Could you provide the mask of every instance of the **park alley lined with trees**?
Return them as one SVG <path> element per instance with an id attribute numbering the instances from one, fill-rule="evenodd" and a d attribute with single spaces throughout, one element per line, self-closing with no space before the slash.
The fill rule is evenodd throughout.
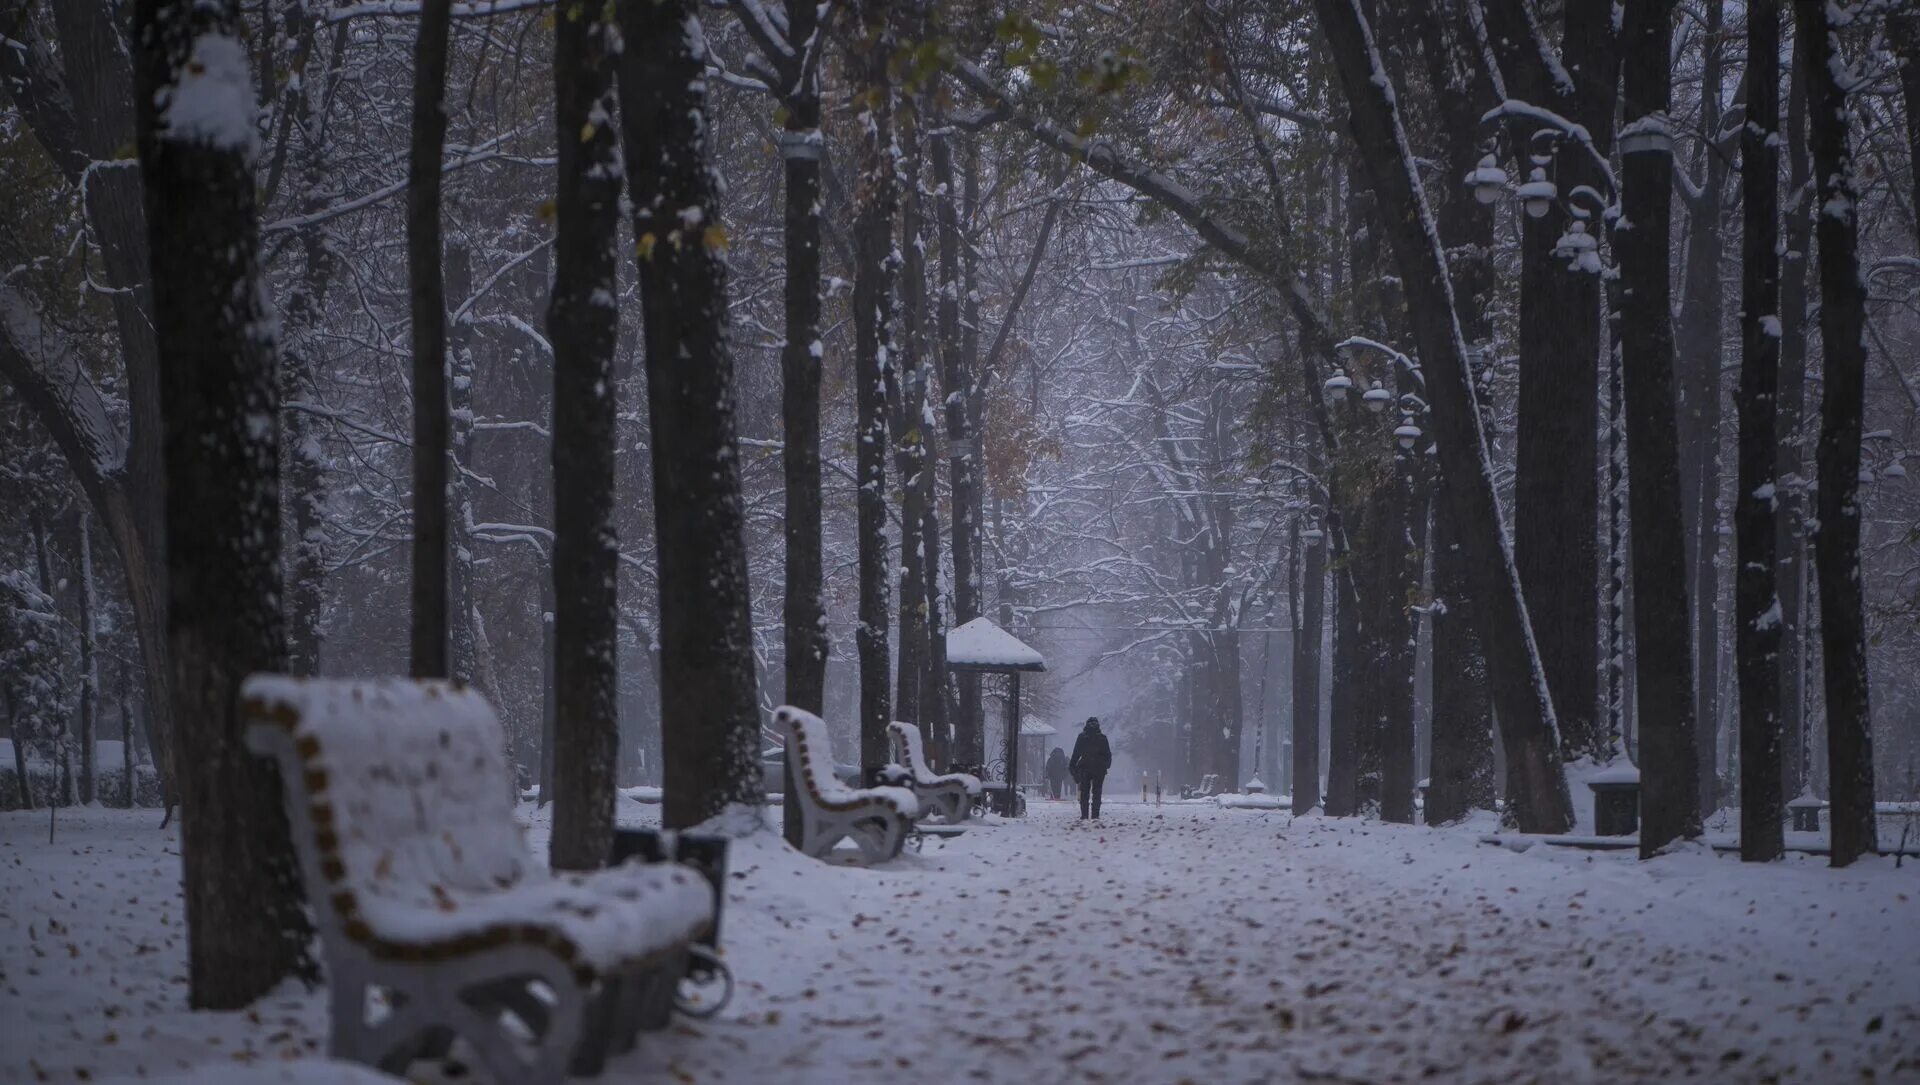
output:
<path id="1" fill-rule="evenodd" d="M 548 818 L 556 869 L 604 866 L 631 787 L 657 788 L 663 826 L 709 825 L 796 783 L 765 778 L 777 705 L 819 714 L 859 772 L 887 764 L 891 721 L 918 724 L 935 767 L 995 775 L 1008 685 L 948 666 L 946 632 L 985 616 L 1058 662 L 1026 687 L 1034 719 L 1099 712 L 1126 764 L 1169 785 L 1283 793 L 1292 814 L 1565 834 L 1589 826 L 1587 780 L 1637 783 L 1638 855 L 1649 860 L 1731 827 L 1746 861 L 1817 845 L 1836 868 L 1902 849 L 1920 796 L 1919 373 L 1920 7 L 1774 0 L 1326 0 L 972 4 L 925 0 L 267 0 L 9 0 L 0 19 L 0 714 L 10 735 L 8 806 L 159 803 L 180 823 L 191 1005 L 231 1010 L 317 969 L 276 773 L 247 748 L 237 690 L 250 672 L 455 679 L 497 707 L 525 797 Z M 1792 803 L 1817 814 L 1820 837 L 1786 832 Z"/>

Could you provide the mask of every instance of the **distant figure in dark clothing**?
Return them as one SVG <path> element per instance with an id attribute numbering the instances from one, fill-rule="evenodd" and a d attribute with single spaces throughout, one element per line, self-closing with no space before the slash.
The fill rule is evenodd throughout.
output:
<path id="1" fill-rule="evenodd" d="M 1053 799 L 1059 799 L 1064 797 L 1065 786 L 1070 774 L 1067 755 L 1062 748 L 1056 747 L 1051 751 L 1045 766 L 1044 773 L 1049 787 L 1048 796 Z"/>
<path id="2" fill-rule="evenodd" d="M 1089 717 L 1077 740 L 1068 766 L 1079 786 L 1080 817 L 1084 819 L 1091 817 L 1098 820 L 1104 779 L 1113 761 L 1109 742 L 1101 730 L 1097 717 Z"/>

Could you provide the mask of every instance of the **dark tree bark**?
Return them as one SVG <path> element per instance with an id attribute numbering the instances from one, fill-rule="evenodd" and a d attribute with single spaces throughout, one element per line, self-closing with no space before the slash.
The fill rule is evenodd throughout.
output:
<path id="1" fill-rule="evenodd" d="M 1432 728 L 1425 823 L 1435 825 L 1455 822 L 1474 809 L 1494 808 L 1493 719 L 1487 684 L 1488 670 L 1476 624 L 1454 518 L 1441 513 L 1453 502 L 1444 472 L 1432 479 L 1430 547 L 1434 600 L 1430 616 Z M 1445 250 L 1457 317 L 1470 350 L 1470 360 L 1483 355 L 1492 333 L 1486 304 L 1497 282 L 1491 259 L 1495 218 L 1491 207 L 1480 203 L 1462 181 L 1477 165 L 1482 143 L 1477 137 L 1480 117 L 1494 103 L 1488 72 L 1475 60 L 1478 48 L 1464 14 L 1451 1 L 1407 16 L 1417 21 L 1441 125 L 1448 183 L 1434 186 L 1438 232 Z M 1476 386 L 1485 377 L 1476 368 Z"/>
<path id="2" fill-rule="evenodd" d="M 620 59 L 620 102 L 643 306 L 659 561 L 660 673 L 665 794 L 663 822 L 673 828 L 695 825 L 739 804 L 759 807 L 759 728 L 735 413 L 735 375 L 727 337 L 725 238 L 718 221 L 718 184 L 708 164 L 704 38 L 693 0 L 619 5 L 624 48 Z"/>
<path id="3" fill-rule="evenodd" d="M 551 857 L 555 869 L 589 869 L 605 865 L 612 843 L 618 746 L 618 540 L 614 524 L 616 400 L 613 363 L 618 331 L 616 264 L 621 167 L 615 125 L 614 67 L 620 46 L 610 7 L 588 8 L 555 21 L 554 75 L 558 167 L 556 193 L 555 277 L 547 321 L 554 357 L 552 450 L 554 513 L 552 577 L 554 582 L 555 693 L 554 806 Z"/>
<path id="4" fill-rule="evenodd" d="M 451 299 L 446 357 L 448 377 L 449 435 L 447 457 L 449 513 L 448 596 L 448 666 L 451 679 L 480 687 L 488 695 L 497 695 L 497 683 L 481 684 L 480 635 L 473 584 L 474 547 L 472 491 L 464 472 L 472 461 L 474 424 L 473 407 L 475 364 L 471 310 L 467 307 L 473 295 L 471 249 L 458 237 L 447 246 L 444 265 L 447 296 Z"/>
<path id="5" fill-rule="evenodd" d="M 1716 148 L 1703 148 L 1699 191 L 1682 199 L 1688 214 L 1685 272 L 1675 338 L 1683 522 L 1685 526 L 1696 677 L 1695 738 L 1699 779 L 1698 800 L 1703 818 L 1718 808 L 1717 740 L 1721 718 L 1719 680 L 1723 619 L 1720 603 L 1720 518 L 1723 336 L 1724 306 L 1720 269 L 1725 249 L 1723 224 L 1727 163 Z M 1701 122 L 1708 139 L 1719 135 L 1724 64 L 1721 44 L 1723 3 L 1707 0 L 1702 41 Z"/>
<path id="6" fill-rule="evenodd" d="M 926 413 L 928 372 L 923 360 L 927 340 L 924 217 L 920 181 L 922 159 L 919 120 L 929 103 L 923 97 L 894 118 L 899 162 L 905 167 L 900 182 L 900 268 L 898 286 L 901 330 L 894 340 L 894 366 L 889 391 L 894 459 L 901 487 L 901 540 L 898 570 L 898 633 L 894 717 L 925 727 L 925 699 L 938 692 L 925 688 L 927 661 L 931 654 L 923 522 L 933 507 L 933 472 L 929 463 Z"/>
<path id="7" fill-rule="evenodd" d="M 1363 671 L 1361 659 L 1360 603 L 1351 587 L 1352 567 L 1350 562 L 1333 577 L 1333 625 L 1328 728 L 1328 749 L 1324 809 L 1327 816 L 1340 817 L 1352 816 L 1359 812 L 1358 781 L 1358 722 L 1364 710 L 1357 703 Z M 1335 487 L 1329 495 L 1330 507 L 1339 497 Z"/>
<path id="8" fill-rule="evenodd" d="M 1781 336 L 1778 411 L 1778 591 L 1782 613 L 1779 708 L 1782 743 L 1783 794 L 1791 798 L 1809 792 L 1811 782 L 1805 709 L 1806 654 L 1805 617 L 1808 588 L 1806 493 L 1804 471 L 1809 263 L 1814 195 L 1806 142 L 1806 41 L 1794 34 L 1786 124 L 1788 199 L 1785 213 L 1780 293 Z"/>
<path id="9" fill-rule="evenodd" d="M 104 169 L 85 176 L 86 213 L 92 236 L 98 241 L 126 372 L 127 430 L 123 444 L 116 434 L 79 433 L 85 412 L 67 411 L 75 394 L 98 398 L 90 385 L 80 390 L 65 371 L 37 371 L 0 327 L 0 369 L 47 426 L 73 468 L 120 556 L 145 675 L 146 724 L 168 811 L 178 798 L 172 764 L 170 666 L 167 656 L 165 563 L 158 375 L 143 197 L 139 175 L 129 169 Z M 20 44 L 0 50 L 0 74 L 23 118 L 70 184 L 79 187 L 90 163 L 118 159 L 135 138 L 131 67 L 123 36 L 109 4 L 64 3 L 51 5 L 59 40 L 59 61 L 36 35 L 29 4 L 0 7 L 0 34 Z M 123 446 L 104 458 L 91 455 L 103 439 Z M 64 370 L 70 360 L 61 358 L 55 369 Z"/>
<path id="10" fill-rule="evenodd" d="M 96 798 L 96 718 L 99 704 L 96 635 L 95 596 L 90 522 L 87 512 L 83 510 L 78 514 L 77 543 L 80 666 L 81 676 L 77 737 L 80 748 L 79 803 L 92 804 Z"/>
<path id="11" fill-rule="evenodd" d="M 137 132 L 150 235 L 166 471 L 166 541 L 169 564 L 168 629 L 174 673 L 176 763 L 181 767 L 183 882 L 186 896 L 190 1004 L 197 1008 L 238 1009 L 293 974 L 313 975 L 306 949 L 310 936 L 275 770 L 246 750 L 237 694 L 247 674 L 282 670 L 286 661 L 280 601 L 276 350 L 260 287 L 251 102 L 221 93 L 249 80 L 237 3 L 143 0 L 135 9 Z M 180 118 L 170 112 L 184 94 L 196 104 Z"/>
<path id="12" fill-rule="evenodd" d="M 286 296 L 280 379 L 280 443 L 283 514 L 288 524 L 286 565 L 288 674 L 307 676 L 319 674 L 320 624 L 326 577 L 323 529 L 326 475 L 315 416 L 306 408 L 317 405 L 314 373 L 319 349 L 315 334 L 334 268 L 334 256 L 324 226 L 315 223 L 298 230 L 304 267 Z M 325 200 L 326 166 L 322 144 L 324 124 L 316 100 L 320 95 L 310 73 L 318 22 L 310 6 L 297 3 L 286 8 L 286 34 L 294 40 L 294 83 L 287 91 L 285 108 L 296 173 L 303 192 L 298 205 L 305 215 L 321 210 Z M 337 66 L 341 59 L 337 51 L 331 64 Z"/>
<path id="13" fill-rule="evenodd" d="M 855 639 L 858 651 L 860 763 L 867 770 L 888 762 L 887 725 L 891 718 L 889 694 L 889 563 L 886 510 L 887 398 L 894 353 L 892 299 L 895 275 L 891 259 L 897 192 L 892 125 L 892 89 L 888 68 L 893 39 L 886 3 L 868 0 L 860 5 L 858 36 L 851 74 L 863 132 L 854 228 L 856 261 L 853 302 L 856 348 L 854 363 L 859 606 Z"/>
<path id="14" fill-rule="evenodd" d="M 1324 532 L 1317 537 L 1296 528 L 1296 552 L 1301 554 L 1301 575 L 1298 593 L 1299 607 L 1295 615 L 1292 658 L 1292 813 L 1302 816 L 1320 805 L 1320 708 L 1319 685 L 1325 587 Z"/>
<path id="15" fill-rule="evenodd" d="M 1667 122 L 1672 86 L 1667 48 L 1673 0 L 1628 0 L 1621 39 L 1626 120 L 1620 138 L 1623 161 L 1623 223 L 1614 236 L 1623 294 L 1622 359 L 1628 439 L 1634 584 L 1637 693 L 1642 777 L 1641 856 L 1650 857 L 1674 840 L 1699 836 L 1693 682 L 1687 612 L 1670 601 L 1685 598 L 1685 551 L 1683 547 L 1674 402 L 1673 338 L 1670 320 L 1669 222 L 1672 191 L 1672 144 Z"/>
<path id="16" fill-rule="evenodd" d="M 1542 218 L 1523 218 L 1520 317 L 1521 374 L 1516 427 L 1514 546 L 1516 563 L 1554 701 L 1565 758 L 1605 758 L 1604 730 L 1598 722 L 1597 619 L 1598 402 L 1601 314 L 1600 277 L 1574 268 L 1555 251 L 1579 211 L 1596 234 L 1599 228 L 1596 201 L 1574 195 L 1581 185 L 1600 192 L 1607 186 L 1589 150 L 1566 138 L 1549 144 L 1532 139 L 1541 126 L 1525 121 L 1512 128 L 1523 169 L 1540 153 L 1562 196 Z M 1585 127 L 1598 154 L 1607 155 L 1611 145 L 1619 61 L 1609 4 L 1567 4 L 1560 59 L 1570 82 L 1556 78 L 1523 0 L 1493 0 L 1486 7 L 1487 30 L 1507 76 L 1509 95 L 1549 108 Z"/>
<path id="17" fill-rule="evenodd" d="M 786 703 L 817 714 L 823 710 L 829 643 L 823 597 L 820 390 L 823 349 L 820 333 L 821 158 L 824 152 L 818 70 L 795 57 L 782 101 L 787 117 L 780 137 L 785 179 L 785 341 L 782 351 L 783 460 L 785 484 L 785 566 L 784 623 Z M 815 0 L 786 0 L 789 42 L 809 43 L 819 31 Z M 790 776 L 785 785 L 784 827 L 787 839 L 798 847 L 802 830 L 797 796 Z"/>
<path id="18" fill-rule="evenodd" d="M 961 238 L 958 189 L 948 128 L 942 123 L 929 141 L 934 185 L 938 248 L 938 288 L 936 308 L 936 331 L 942 371 L 952 497 L 953 622 L 957 626 L 980 616 L 980 583 L 978 571 L 978 532 L 979 444 L 971 406 L 974 380 L 969 355 L 963 350 L 960 311 Z M 970 674 L 959 676 L 950 761 L 970 761 L 978 750 L 981 713 L 978 677 Z"/>
<path id="19" fill-rule="evenodd" d="M 1458 518 L 1490 658 L 1494 661 L 1493 692 L 1508 750 L 1510 774 L 1518 785 L 1511 794 L 1520 827 L 1529 832 L 1559 832 L 1572 825 L 1571 804 L 1560 759 L 1553 704 L 1519 586 L 1509 540 L 1504 533 L 1484 435 L 1440 245 L 1401 125 L 1398 107 L 1378 66 L 1369 27 L 1352 0 L 1315 0 L 1350 105 L 1353 134 L 1381 207 L 1406 294 L 1409 322 L 1422 364 L 1441 470 L 1458 483 L 1454 504 L 1443 512 Z"/>
<path id="20" fill-rule="evenodd" d="M 1776 859 L 1783 851 L 1779 713 L 1780 606 L 1776 590 L 1777 398 L 1779 351 L 1778 154 L 1779 12 L 1777 0 L 1747 0 L 1748 105 L 1741 137 L 1741 174 L 1743 197 L 1742 363 L 1738 389 L 1739 461 L 1736 495 L 1736 642 L 1740 703 L 1740 763 L 1741 857 L 1749 862 Z"/>
<path id="21" fill-rule="evenodd" d="M 422 0 L 416 45 L 407 196 L 408 283 L 412 303 L 413 495 L 410 673 L 417 678 L 448 676 L 447 515 L 449 420 L 445 357 L 446 315 L 442 276 L 441 177 L 446 121 L 444 102 L 452 0 Z"/>
<path id="22" fill-rule="evenodd" d="M 1794 0 L 1796 26 L 1807 45 L 1808 104 L 1813 173 L 1817 181 L 1820 305 L 1819 324 L 1823 349 L 1822 425 L 1817 449 L 1818 491 L 1814 555 L 1819 593 L 1828 743 L 1832 865 L 1840 868 L 1877 849 L 1866 643 L 1859 549 L 1861 529 L 1859 481 L 1865 377 L 1865 289 L 1859 269 L 1857 202 L 1849 128 L 1847 73 L 1828 6 L 1818 0 Z"/>

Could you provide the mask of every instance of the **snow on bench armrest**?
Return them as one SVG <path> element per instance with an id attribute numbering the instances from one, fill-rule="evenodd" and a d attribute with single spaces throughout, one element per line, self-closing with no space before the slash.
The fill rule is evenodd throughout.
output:
<path id="1" fill-rule="evenodd" d="M 482 695 L 442 680 L 334 680 L 255 675 L 242 686 L 242 702 L 255 748 L 269 753 L 279 744 L 289 795 L 304 803 L 313 832 L 297 845 L 318 852 L 307 868 L 326 882 L 308 889 L 317 898 L 324 888 L 345 934 L 386 957 L 448 956 L 513 940 L 546 944 L 581 972 L 604 972 L 678 948 L 703 934 L 712 922 L 712 893 L 697 873 L 677 865 L 628 866 L 582 875 L 553 876 L 533 857 L 515 816 L 505 733 Z"/>

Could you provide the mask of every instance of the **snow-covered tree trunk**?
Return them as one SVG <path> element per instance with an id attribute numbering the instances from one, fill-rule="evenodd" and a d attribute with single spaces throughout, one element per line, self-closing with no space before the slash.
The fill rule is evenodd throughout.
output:
<path id="1" fill-rule="evenodd" d="M 466 473 L 472 461 L 474 422 L 473 404 L 475 371 L 472 316 L 469 306 L 473 293 L 471 248 L 458 237 L 445 250 L 447 296 L 455 300 L 447 338 L 447 354 L 449 426 L 447 456 L 449 511 L 448 598 L 448 675 L 456 681 L 479 685 L 488 696 L 498 695 L 494 683 L 481 684 L 480 635 L 474 591 L 474 522 L 472 491 Z"/>
<path id="2" fill-rule="evenodd" d="M 288 674 L 319 674 L 320 622 L 326 583 L 324 521 L 327 475 L 314 409 L 319 406 L 314 373 L 321 351 L 317 334 L 324 302 L 335 268 L 335 254 L 324 224 L 310 223 L 297 231 L 304 265 L 286 296 L 280 358 L 280 446 L 283 517 L 286 522 L 286 618 L 288 637 Z M 325 123 L 318 110 L 321 82 L 313 78 L 311 63 L 319 21 L 307 3 L 294 3 L 287 7 L 285 31 L 293 46 L 285 106 L 294 175 L 301 194 L 293 201 L 303 215 L 315 215 L 325 207 L 327 171 L 322 142 Z"/>
<path id="3" fill-rule="evenodd" d="M 1741 179 L 1743 199 L 1742 359 L 1737 398 L 1739 428 L 1736 497 L 1736 645 L 1740 708 L 1740 759 L 1741 857 L 1750 862 L 1778 858 L 1783 848 L 1779 719 L 1778 715 L 1780 612 L 1776 583 L 1777 395 L 1780 338 L 1778 225 L 1779 145 L 1779 8 L 1777 0 L 1747 0 L 1747 118 L 1741 134 Z"/>
<path id="4" fill-rule="evenodd" d="M 970 405 L 974 378 L 963 344 L 960 316 L 961 237 L 958 183 L 953 166 L 952 139 L 948 125 L 940 123 L 929 140 L 938 240 L 936 331 L 941 368 L 950 473 L 952 520 L 951 531 L 953 623 L 956 627 L 980 616 L 977 493 L 980 483 L 979 440 Z M 978 677 L 967 673 L 957 678 L 956 711 L 947 761 L 972 761 L 979 747 L 981 712 Z"/>
<path id="5" fill-rule="evenodd" d="M 896 147 L 892 131 L 893 90 L 888 71 L 894 41 L 886 3 L 866 0 L 859 7 L 859 37 L 850 73 L 855 90 L 861 146 L 853 233 L 856 263 L 852 305 L 856 340 L 854 365 L 857 504 L 858 626 L 860 764 L 867 770 L 888 762 L 887 725 L 890 720 L 889 595 L 890 571 L 886 508 L 887 392 L 893 358 L 894 219 L 897 205 Z"/>
<path id="6" fill-rule="evenodd" d="M 618 328 L 616 253 L 622 172 L 616 135 L 615 66 L 622 45 L 610 8 L 587 5 L 556 20 L 554 62 L 557 169 L 555 276 L 546 325 L 554 353 L 552 453 L 554 508 L 553 526 L 555 740 L 552 862 L 556 869 L 589 869 L 606 864 L 612 844 L 618 747 L 618 541 L 614 527 L 616 398 L 613 367 Z"/>
<path id="7" fill-rule="evenodd" d="M 413 414 L 412 439 L 413 492 L 410 673 L 416 677 L 448 676 L 447 507 L 449 416 L 446 382 L 446 315 L 442 268 L 441 190 L 442 156 L 446 129 L 445 92 L 452 0 L 422 0 L 414 57 L 412 118 L 407 189 L 407 245 L 411 324 Z"/>
<path id="8" fill-rule="evenodd" d="M 1817 188 L 1820 297 L 1819 324 L 1823 349 L 1822 423 L 1817 451 L 1818 479 L 1817 524 L 1814 545 L 1820 608 L 1828 744 L 1831 864 L 1840 868 L 1877 849 L 1866 636 L 1860 561 L 1861 514 L 1860 493 L 1862 419 L 1865 387 L 1865 287 L 1861 277 L 1858 246 L 1858 193 L 1849 128 L 1849 94 L 1856 76 L 1841 54 L 1832 6 L 1819 0 L 1794 0 L 1796 26 L 1807 44 L 1808 104 L 1811 149 Z"/>
<path id="9" fill-rule="evenodd" d="M 1385 556 L 1391 567 L 1393 593 L 1389 595 L 1385 616 L 1388 620 L 1382 634 L 1387 665 L 1382 674 L 1382 765 L 1380 811 L 1383 821 L 1405 824 L 1413 824 L 1416 779 L 1415 664 L 1418 629 L 1410 604 L 1419 587 L 1423 564 L 1424 523 L 1416 538 L 1413 526 L 1417 508 L 1423 521 L 1426 504 L 1419 479 L 1421 451 L 1402 448 L 1395 453 L 1389 494 L 1388 541 Z"/>
<path id="10" fill-rule="evenodd" d="M 1778 592 L 1781 608 L 1779 719 L 1782 735 L 1783 794 L 1790 799 L 1808 790 L 1811 774 L 1806 713 L 1806 606 L 1808 594 L 1806 487 L 1804 455 L 1807 383 L 1808 274 L 1811 249 L 1814 196 L 1807 145 L 1805 38 L 1796 33 L 1793 37 L 1786 120 L 1787 202 L 1785 207 L 1780 282 L 1781 343 L 1778 385 L 1777 520 Z"/>
<path id="11" fill-rule="evenodd" d="M 1673 151 L 1668 119 L 1672 78 L 1668 49 L 1672 0 L 1628 0 L 1621 38 L 1626 119 L 1620 135 L 1623 166 L 1622 216 L 1613 233 L 1623 293 L 1621 346 L 1629 457 L 1631 536 L 1635 607 L 1636 670 L 1641 770 L 1641 855 L 1648 858 L 1674 840 L 1699 835 L 1693 681 L 1687 610 L 1673 602 L 1685 598 L 1686 575 L 1676 426 L 1669 244 Z"/>
<path id="12" fill-rule="evenodd" d="M 215 0 L 150 0 L 135 9 L 137 131 L 153 262 L 155 328 L 160 360 L 170 590 L 168 627 L 174 674 L 177 763 L 182 771 L 182 848 L 188 941 L 189 1001 L 196 1008 L 235 1009 L 266 993 L 290 973 L 312 974 L 308 926 L 275 770 L 246 749 L 237 695 L 248 673 L 282 671 L 286 662 L 281 599 L 276 413 L 278 406 L 274 324 L 259 277 L 253 103 L 237 4 Z"/>
<path id="13" fill-rule="evenodd" d="M 735 414 L 736 388 L 728 337 L 726 235 L 718 220 L 719 183 L 709 167 L 706 83 L 707 43 L 693 0 L 621 4 L 620 106 L 643 310 L 657 546 L 665 825 L 677 828 L 698 824 L 737 804 L 758 806 L 760 735 Z"/>
<path id="14" fill-rule="evenodd" d="M 1445 262 L 1393 98 L 1357 0 L 1316 0 L 1319 22 L 1328 39 L 1346 93 L 1355 142 L 1377 195 L 1405 290 L 1409 321 L 1421 360 L 1441 469 L 1458 484 L 1453 505 L 1442 513 L 1459 517 L 1462 543 L 1469 563 L 1492 667 L 1492 690 L 1508 749 L 1511 795 L 1520 828 L 1532 832 L 1559 832 L 1572 825 L 1572 812 L 1560 755 L 1553 705 L 1513 563 L 1512 545 L 1503 528 L 1489 454 L 1447 278 Z"/>
<path id="15" fill-rule="evenodd" d="M 889 382 L 893 452 L 901 490 L 901 535 L 897 582 L 899 646 L 896 655 L 894 717 L 925 727 L 925 699 L 939 692 L 925 688 L 927 662 L 931 651 L 923 525 L 933 502 L 933 472 L 928 452 L 929 420 L 926 408 L 929 367 L 924 361 L 928 340 L 924 208 L 920 182 L 923 162 L 920 120 L 929 104 L 922 95 L 894 118 L 900 167 L 900 226 L 898 292 L 901 325 L 893 340 L 893 380 Z M 919 20 L 920 36 L 924 37 L 924 20 Z"/>

